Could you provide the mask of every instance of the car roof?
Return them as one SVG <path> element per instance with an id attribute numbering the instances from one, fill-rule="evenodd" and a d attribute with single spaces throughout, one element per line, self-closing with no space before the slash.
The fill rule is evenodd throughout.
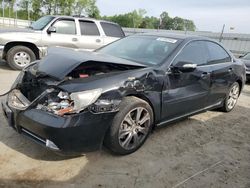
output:
<path id="1" fill-rule="evenodd" d="M 57 18 L 64 18 L 77 19 L 82 20 L 93 21 L 97 21 L 101 22 L 99 21 L 112 24 L 118 25 L 120 25 L 114 22 L 103 20 L 101 20 L 93 18 L 81 16 L 73 16 L 59 15 L 49 15 L 54 17 Z"/>
<path id="2" fill-rule="evenodd" d="M 161 31 L 157 31 L 159 32 L 155 32 L 141 33 L 136 35 L 139 35 L 152 36 L 165 37 L 177 39 L 186 40 L 191 40 L 198 39 L 209 40 L 211 41 L 211 39 L 208 39 L 210 38 L 194 35 L 182 34 L 178 34 L 169 32 Z"/>

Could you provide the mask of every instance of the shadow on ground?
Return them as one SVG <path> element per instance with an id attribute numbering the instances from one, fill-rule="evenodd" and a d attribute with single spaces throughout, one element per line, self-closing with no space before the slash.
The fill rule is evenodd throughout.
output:
<path id="1" fill-rule="evenodd" d="M 53 179 L 60 176 L 60 172 L 65 166 L 60 167 L 54 176 L 46 177 L 41 176 L 42 173 L 35 168 L 27 173 L 20 174 L 4 179 L 0 179 L 0 187 L 154 187 L 172 187 L 199 172 L 201 173 L 177 187 L 250 187 L 250 128 L 249 124 L 250 118 L 250 109 L 238 105 L 233 112 L 229 113 L 209 112 L 201 114 L 156 130 L 149 138 L 145 144 L 139 151 L 127 156 L 114 156 L 106 151 L 93 152 L 79 158 L 84 159 L 86 163 L 75 176 L 67 180 L 58 181 Z M 0 129 L 6 131 L 0 133 L 0 143 L 35 160 L 52 161 L 68 160 L 68 159 L 54 154 L 27 140 L 10 128 L 2 127 L 7 125 L 1 123 Z M 16 161 L 17 167 L 23 161 Z M 219 164 L 212 168 L 212 164 Z M 43 170 L 46 172 L 46 165 Z M 207 171 L 202 171 L 208 167 Z"/>
<path id="2" fill-rule="evenodd" d="M 12 71 L 14 70 L 10 68 L 8 64 L 4 61 L 0 61 L 0 69 L 5 70 L 12 70 Z"/>

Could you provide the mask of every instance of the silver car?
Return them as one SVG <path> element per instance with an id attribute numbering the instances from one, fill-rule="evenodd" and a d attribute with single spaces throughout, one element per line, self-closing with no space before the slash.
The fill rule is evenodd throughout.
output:
<path id="1" fill-rule="evenodd" d="M 4 29 L 0 30 L 0 60 L 5 59 L 11 68 L 20 70 L 29 63 L 46 55 L 48 47 L 55 46 L 65 47 L 92 51 L 125 36 L 124 32 L 118 24 L 110 22 L 81 17 L 61 16 L 44 16 L 35 22 L 27 29 Z"/>

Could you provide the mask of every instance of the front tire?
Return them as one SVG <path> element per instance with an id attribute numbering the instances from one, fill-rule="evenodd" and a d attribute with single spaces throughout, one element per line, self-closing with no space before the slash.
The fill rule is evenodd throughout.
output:
<path id="1" fill-rule="evenodd" d="M 135 97 L 126 97 L 121 103 L 120 107 L 120 111 L 115 116 L 112 124 L 106 135 L 104 143 L 106 147 L 110 149 L 114 154 L 124 155 L 132 153 L 139 149 L 143 145 L 146 140 L 152 129 L 153 121 L 153 111 L 150 105 L 145 101 Z"/>
<path id="2" fill-rule="evenodd" d="M 21 70 L 27 65 L 36 60 L 36 58 L 35 54 L 30 48 L 23 46 L 13 46 L 7 53 L 7 57 L 6 55 L 7 62 L 10 67 L 15 70 Z"/>
<path id="3" fill-rule="evenodd" d="M 233 83 L 229 90 L 229 92 L 228 92 L 225 100 L 224 103 L 223 107 L 220 109 L 225 112 L 229 112 L 234 109 L 234 108 L 237 103 L 240 93 L 240 86 L 238 82 L 234 82 L 236 83 Z"/>

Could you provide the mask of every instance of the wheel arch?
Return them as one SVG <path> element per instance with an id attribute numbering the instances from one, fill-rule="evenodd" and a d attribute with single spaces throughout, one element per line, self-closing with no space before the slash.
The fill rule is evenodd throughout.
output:
<path id="1" fill-rule="evenodd" d="M 10 49 L 15 46 L 24 46 L 32 50 L 34 53 L 36 57 L 36 59 L 39 59 L 40 58 L 39 51 L 38 47 L 33 43 L 27 42 L 23 42 L 19 41 L 21 42 L 10 42 L 6 44 L 4 48 L 3 59 L 5 59 L 6 61 L 7 54 Z"/>
<path id="2" fill-rule="evenodd" d="M 240 88 L 240 94 L 242 91 L 243 83 L 241 79 L 237 79 L 236 82 L 239 84 Z"/>
<path id="3" fill-rule="evenodd" d="M 148 103 L 152 109 L 153 113 L 153 127 L 155 127 L 156 119 L 155 109 L 153 104 L 152 103 L 149 98 L 148 99 L 145 95 L 139 94 L 130 94 L 125 97 L 135 97 L 144 101 Z"/>

